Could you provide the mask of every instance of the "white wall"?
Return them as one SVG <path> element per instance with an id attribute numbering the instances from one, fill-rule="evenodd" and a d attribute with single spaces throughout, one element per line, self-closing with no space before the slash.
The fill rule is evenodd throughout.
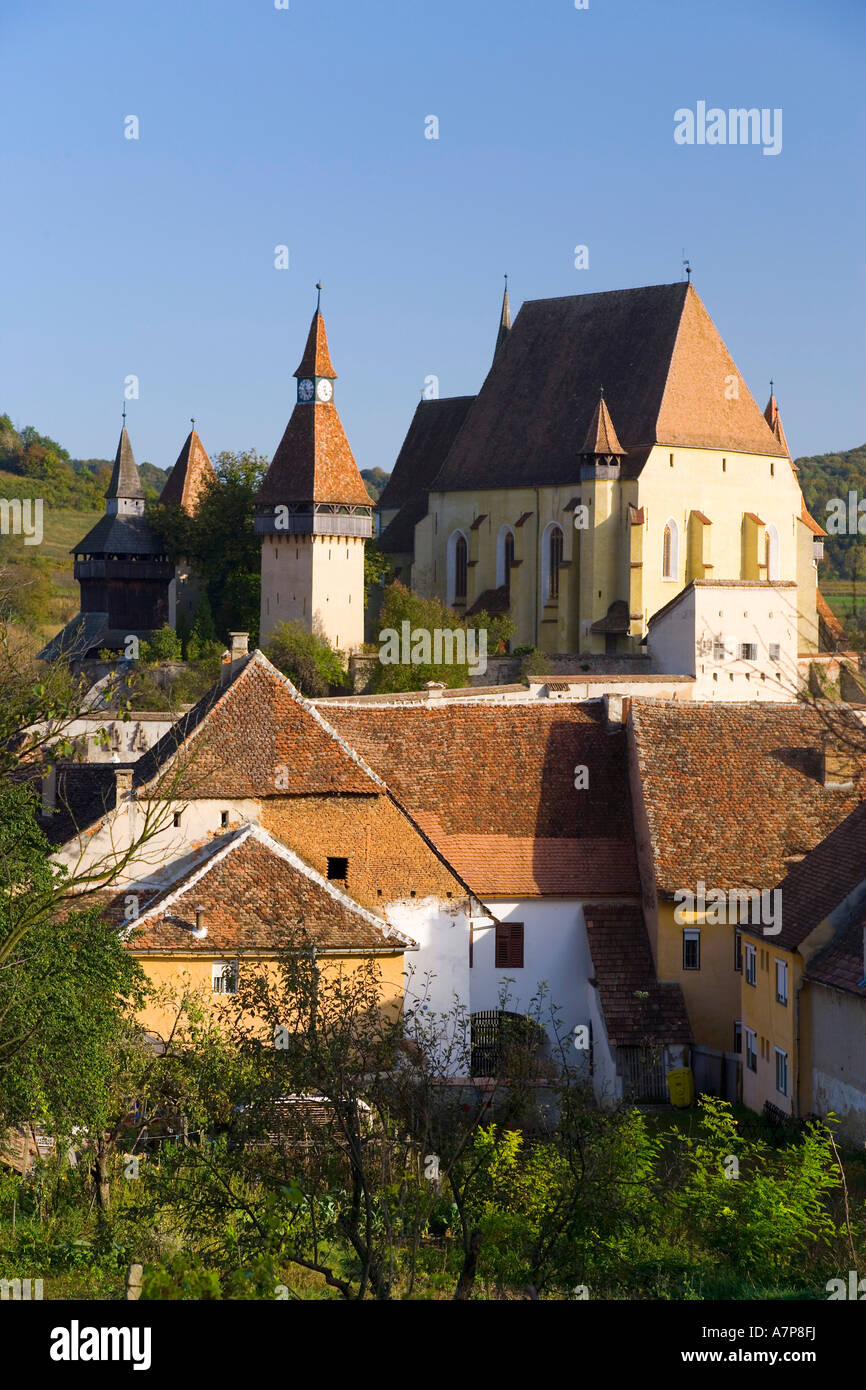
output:
<path id="1" fill-rule="evenodd" d="M 742 583 L 720 586 L 697 582 L 677 603 L 649 624 L 648 648 L 654 673 L 681 673 L 695 676 L 694 700 L 791 702 L 796 699 L 800 681 L 797 657 L 797 590 L 793 584 Z M 756 648 L 754 660 L 740 659 L 740 645 L 751 642 Z M 770 659 L 771 643 L 779 647 L 779 660 Z M 725 656 L 715 649 L 717 641 L 725 644 Z"/>
<path id="2" fill-rule="evenodd" d="M 524 922 L 524 969 L 497 969 L 495 965 L 495 927 L 475 927 L 471 992 L 472 1012 L 500 1008 L 500 990 L 507 978 L 509 994 L 506 1009 L 520 1013 L 529 1012 L 531 1000 L 543 983 L 549 987 L 539 1019 L 548 1034 L 553 1056 L 557 1056 L 556 1032 L 570 1050 L 567 1055 L 571 1064 L 579 1069 L 585 1058 L 572 1047 L 575 1026 L 592 1024 L 595 1071 L 593 1083 L 599 1096 L 606 1090 L 612 1095 L 614 1087 L 614 1067 L 597 1001 L 597 991 L 588 983 L 593 971 L 582 905 L 575 899 L 486 900 L 498 920 Z M 550 1016 L 551 1005 L 558 1011 L 555 1026 Z"/>

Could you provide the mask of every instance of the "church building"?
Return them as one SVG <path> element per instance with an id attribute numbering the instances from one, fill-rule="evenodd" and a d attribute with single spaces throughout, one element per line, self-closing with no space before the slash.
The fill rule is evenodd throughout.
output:
<path id="1" fill-rule="evenodd" d="M 257 496 L 256 531 L 262 538 L 260 641 L 263 646 L 279 622 L 300 622 L 308 629 L 323 634 L 338 651 L 348 655 L 364 643 L 364 543 L 372 535 L 372 501 L 359 472 L 334 401 L 334 382 L 338 379 L 330 358 L 320 293 L 302 359 L 294 374 L 297 381 L 297 403 Z"/>
<path id="2" fill-rule="evenodd" d="M 549 653 L 639 654 L 651 618 L 692 581 L 787 581 L 796 585 L 799 653 L 818 651 L 817 560 L 823 530 L 807 513 L 774 396 L 762 414 L 691 282 L 526 302 L 511 327 L 506 289 L 494 360 L 478 396 L 421 402 L 380 503 L 381 543 L 402 581 L 422 596 L 438 596 L 467 618 L 476 612 L 508 613 L 517 627 L 512 645 L 533 645 Z"/>

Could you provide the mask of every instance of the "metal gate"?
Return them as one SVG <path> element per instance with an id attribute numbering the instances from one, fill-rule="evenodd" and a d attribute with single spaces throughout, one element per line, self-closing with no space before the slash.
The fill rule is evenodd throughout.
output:
<path id="1" fill-rule="evenodd" d="M 624 1100 L 637 1102 L 666 1102 L 669 1098 L 666 1078 L 664 1049 L 641 1046 L 621 1046 L 616 1049 L 617 1072 L 622 1081 Z"/>

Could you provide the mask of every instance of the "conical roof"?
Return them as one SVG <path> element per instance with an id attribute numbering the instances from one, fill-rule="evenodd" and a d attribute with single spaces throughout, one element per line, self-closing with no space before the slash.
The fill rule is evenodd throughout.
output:
<path id="1" fill-rule="evenodd" d="M 193 429 L 187 437 L 176 462 L 165 484 L 159 500 L 164 504 L 180 506 L 191 517 L 197 511 L 202 493 L 208 481 L 216 476 L 209 457 L 197 432 Z"/>
<path id="2" fill-rule="evenodd" d="M 596 407 L 586 438 L 580 451 L 582 454 L 607 456 L 616 455 L 622 456 L 625 452 L 616 434 L 607 405 L 602 394 Z"/>
<path id="3" fill-rule="evenodd" d="M 144 499 L 144 493 L 127 430 L 124 424 L 121 433 L 109 486 L 105 494 L 106 499 L 127 498 Z"/>
<path id="4" fill-rule="evenodd" d="M 500 320 L 494 354 L 494 361 L 496 360 L 508 337 L 511 329 L 511 315 L 507 279 L 507 275 L 503 298 Z"/>
<path id="5" fill-rule="evenodd" d="M 331 363 L 324 320 L 321 311 L 317 308 L 312 320 L 302 360 L 294 374 L 296 378 L 326 377 L 336 379 L 337 375 Z"/>
<path id="6" fill-rule="evenodd" d="M 783 447 L 786 453 L 790 456 L 790 452 L 783 427 L 775 396 L 771 394 L 764 413 L 765 418 L 779 444 Z"/>

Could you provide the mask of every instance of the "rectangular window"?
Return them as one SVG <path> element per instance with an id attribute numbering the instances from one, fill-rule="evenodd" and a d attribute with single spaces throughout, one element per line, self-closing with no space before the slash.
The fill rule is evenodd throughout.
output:
<path id="1" fill-rule="evenodd" d="M 713 661 L 719 663 L 725 661 L 727 653 L 724 639 L 715 639 L 713 643 Z"/>
<path id="2" fill-rule="evenodd" d="M 787 1053 L 778 1048 L 775 1048 L 776 1068 L 776 1090 L 783 1095 L 787 1095 Z"/>
<path id="3" fill-rule="evenodd" d="M 746 1027 L 745 1032 L 746 1058 L 746 1068 L 757 1073 L 757 1034 L 752 1030 Z"/>
<path id="4" fill-rule="evenodd" d="M 683 970 L 700 970 L 700 931 L 696 929 L 688 929 L 683 931 Z"/>
<path id="5" fill-rule="evenodd" d="M 742 934 L 738 931 L 734 932 L 734 970 L 742 973 L 743 965 Z"/>
<path id="6" fill-rule="evenodd" d="M 212 962 L 212 992 L 222 994 L 236 994 L 238 985 L 238 962 Z"/>
<path id="7" fill-rule="evenodd" d="M 742 1051 L 742 1024 L 738 1021 L 734 1021 L 734 1042 L 733 1049 L 735 1053 L 740 1054 Z"/>
<path id="8" fill-rule="evenodd" d="M 769 643 L 769 657 L 772 662 L 779 662 L 781 659 L 781 645 L 778 643 Z"/>
<path id="9" fill-rule="evenodd" d="M 181 812 L 175 812 L 173 816 L 173 824 L 175 828 L 180 827 L 181 823 Z"/>
<path id="10" fill-rule="evenodd" d="M 776 1001 L 780 1004 L 787 1005 L 788 999 L 788 966 L 786 962 L 776 958 Z"/>
<path id="11" fill-rule="evenodd" d="M 226 809 L 221 812 L 221 828 L 228 828 L 229 817 L 229 813 Z"/>
<path id="12" fill-rule="evenodd" d="M 753 662 L 757 660 L 757 645 L 753 643 L 741 643 L 739 649 L 740 660 Z"/>
<path id="13" fill-rule="evenodd" d="M 347 879 L 348 866 L 348 861 L 347 857 L 339 857 L 329 856 L 327 862 L 327 876 L 329 880 L 344 881 Z"/>
<path id="14" fill-rule="evenodd" d="M 524 968 L 524 924 L 513 922 L 497 923 L 495 930 L 495 968 Z"/>
<path id="15" fill-rule="evenodd" d="M 747 944 L 745 948 L 745 973 L 746 983 L 752 986 L 756 986 L 757 964 L 757 951 L 755 945 Z"/>

